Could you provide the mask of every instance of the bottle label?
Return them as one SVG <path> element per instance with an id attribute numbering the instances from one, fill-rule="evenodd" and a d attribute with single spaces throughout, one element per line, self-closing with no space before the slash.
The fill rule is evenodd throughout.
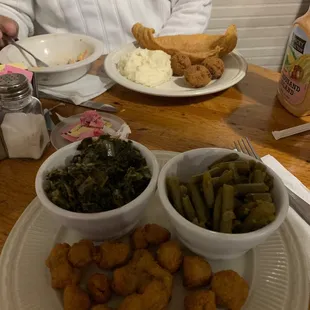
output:
<path id="1" fill-rule="evenodd" d="M 310 80 L 310 43 L 309 39 L 304 31 L 298 26 L 294 26 L 293 30 L 289 39 L 285 58 L 282 69 L 280 82 L 279 85 L 279 90 L 288 103 L 294 105 L 298 105 L 304 102 L 307 93 Z"/>

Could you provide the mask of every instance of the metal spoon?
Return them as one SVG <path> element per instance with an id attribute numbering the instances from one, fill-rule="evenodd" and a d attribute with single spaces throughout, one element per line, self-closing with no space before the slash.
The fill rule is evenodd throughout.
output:
<path id="1" fill-rule="evenodd" d="M 4 34 L 3 35 L 3 39 L 7 41 L 8 43 L 13 45 L 17 47 L 17 48 L 26 52 L 34 58 L 36 62 L 36 66 L 39 67 L 49 67 L 46 63 L 41 60 L 34 55 L 28 50 L 17 43 L 16 43 L 14 39 L 11 38 Z M 28 59 L 27 60 L 30 62 Z M 33 66 L 31 63 L 30 64 Z"/>

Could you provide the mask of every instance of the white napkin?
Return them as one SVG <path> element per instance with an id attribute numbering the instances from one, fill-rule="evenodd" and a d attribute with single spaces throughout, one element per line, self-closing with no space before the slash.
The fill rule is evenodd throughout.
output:
<path id="1" fill-rule="evenodd" d="M 54 97 L 58 99 L 66 99 L 72 101 L 74 104 L 79 105 L 84 102 L 92 99 L 100 95 L 106 91 L 114 85 L 114 82 L 108 78 L 106 74 L 101 70 L 100 75 L 101 76 L 97 76 L 88 74 L 76 81 L 71 83 L 59 86 L 39 86 L 39 91 L 49 96 Z"/>
<path id="2" fill-rule="evenodd" d="M 297 195 L 303 199 L 310 204 L 310 193 L 309 189 L 302 184 L 297 178 L 281 165 L 275 158 L 270 155 L 267 155 L 262 158 L 263 162 L 278 174 L 281 178 L 285 185 L 293 191 Z M 308 263 L 308 276 L 310 280 L 310 227 L 290 206 L 288 214 L 288 219 L 292 225 L 298 237 L 300 243 L 306 256 Z"/>

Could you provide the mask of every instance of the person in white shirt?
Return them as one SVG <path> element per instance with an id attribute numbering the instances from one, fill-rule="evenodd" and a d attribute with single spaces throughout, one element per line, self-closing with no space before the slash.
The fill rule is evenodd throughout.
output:
<path id="1" fill-rule="evenodd" d="M 2 33 L 21 39 L 25 37 L 38 34 L 68 32 L 86 34 L 97 38 L 104 42 L 105 54 L 120 47 L 122 45 L 133 41 L 134 39 L 131 33 L 131 27 L 137 22 L 141 22 L 144 26 L 154 28 L 158 35 L 183 34 L 203 33 L 207 27 L 211 12 L 212 0 L 0 0 L 0 40 L 2 37 Z"/>

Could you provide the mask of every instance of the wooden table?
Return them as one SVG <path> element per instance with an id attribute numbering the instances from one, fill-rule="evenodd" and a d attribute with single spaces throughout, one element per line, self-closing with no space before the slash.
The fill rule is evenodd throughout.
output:
<path id="1" fill-rule="evenodd" d="M 308 122 L 310 118 L 299 119 L 288 113 L 278 102 L 275 98 L 279 74 L 250 64 L 247 77 L 235 87 L 212 96 L 180 99 L 153 97 L 133 92 L 117 85 L 95 100 L 112 104 L 119 109 L 118 115 L 128 123 L 132 130 L 131 138 L 145 145 L 151 149 L 158 149 L 182 152 L 191 149 L 212 146 L 227 148 L 233 148 L 233 141 L 245 136 L 249 137 L 260 155 L 271 154 L 302 181 L 306 186 L 310 187 L 309 171 L 310 153 L 310 134 L 306 133 L 276 141 L 270 131 L 278 130 Z M 35 196 L 34 182 L 36 173 L 41 163 L 55 150 L 50 146 L 42 159 L 37 161 L 21 160 L 5 160 L 0 162 L 0 252 L 11 229 L 23 211 Z M 63 116 L 84 112 L 83 108 L 68 104 L 64 107 L 59 107 L 55 110 Z M 43 100 L 44 106 L 50 108 L 57 103 L 52 100 Z"/>

